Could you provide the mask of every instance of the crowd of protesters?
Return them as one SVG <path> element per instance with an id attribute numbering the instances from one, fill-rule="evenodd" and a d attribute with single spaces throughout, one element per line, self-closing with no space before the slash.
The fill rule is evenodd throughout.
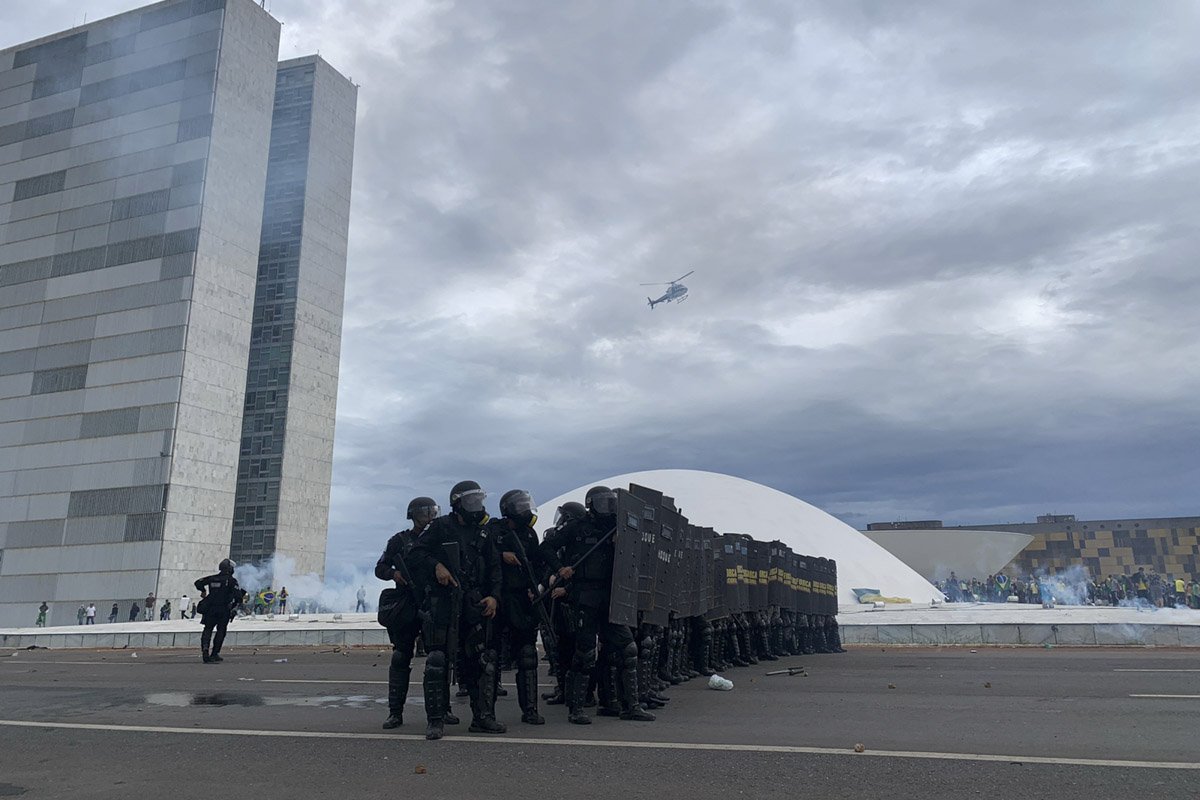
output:
<path id="1" fill-rule="evenodd" d="M 1136 573 L 1092 578 L 1081 574 L 1024 576 L 1015 578 L 1004 574 L 989 575 L 984 579 L 974 578 L 964 579 L 951 572 L 948 579 L 934 583 L 950 602 L 978 602 L 1042 604 L 1080 604 L 1106 606 L 1134 605 L 1139 606 L 1200 609 L 1200 577 L 1188 578 L 1162 575 L 1139 568 Z"/>

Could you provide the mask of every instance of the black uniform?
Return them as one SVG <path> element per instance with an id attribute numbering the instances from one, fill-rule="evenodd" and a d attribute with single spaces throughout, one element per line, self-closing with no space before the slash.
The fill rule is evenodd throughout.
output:
<path id="1" fill-rule="evenodd" d="M 386 628 L 393 648 L 388 675 L 388 703 L 390 716 L 401 722 L 408 691 L 416 639 L 422 629 L 417 611 L 420 604 L 420 595 L 417 587 L 396 581 L 395 606 L 389 610 L 388 617 L 390 621 Z M 375 566 L 375 575 L 380 580 L 393 581 L 396 571 L 404 573 L 406 565 L 404 561 L 414 544 L 419 531 L 408 530 L 396 533 L 388 541 L 384 551 Z"/>
<path id="2" fill-rule="evenodd" d="M 500 561 L 492 539 L 483 526 L 464 523 L 456 513 L 436 518 L 419 536 L 408 558 L 415 579 L 426 584 L 423 639 L 428 653 L 424 678 L 426 713 L 430 723 L 441 723 L 448 703 L 448 658 L 461 658 L 463 677 L 470 693 L 473 715 L 472 730 L 494 726 L 496 656 L 488 629 L 492 622 L 483 617 L 480 602 L 487 597 L 500 601 L 502 584 Z M 434 571 L 439 563 L 451 570 L 453 561 L 446 552 L 445 544 L 458 544 L 459 566 L 454 572 L 461 592 L 457 653 L 446 654 L 454 596 L 453 587 L 439 585 Z"/>
<path id="3" fill-rule="evenodd" d="M 241 599 L 242 595 L 241 588 L 231 573 L 219 573 L 198 579 L 194 584 L 196 589 L 206 594 L 197 606 L 202 615 L 203 630 L 201 637 L 202 656 L 205 661 L 221 661 L 219 655 L 234 609 Z M 217 633 L 213 639 L 214 628 Z M 210 640 L 212 645 L 210 654 Z"/>
<path id="4" fill-rule="evenodd" d="M 534 607 L 529 594 L 538 590 L 523 564 L 507 564 L 501 556 L 502 578 L 503 586 L 499 612 L 495 621 L 496 636 L 494 647 L 499 652 L 501 642 L 506 639 L 516 665 L 518 698 L 524 721 L 540 724 L 537 699 L 538 661 L 536 642 L 541 616 Z M 520 550 L 515 543 L 518 539 L 533 572 L 532 579 L 536 583 L 544 581 L 550 573 L 549 565 L 540 550 L 537 534 L 531 527 L 503 518 L 490 520 L 487 527 L 498 553 L 512 552 L 520 558 Z"/>
<path id="5" fill-rule="evenodd" d="M 597 662 L 597 636 L 620 665 L 621 718 L 651 718 L 638 703 L 637 659 L 638 651 L 630 627 L 609 622 L 608 618 L 615 545 L 611 536 L 578 566 L 569 584 L 567 598 L 575 635 L 575 645 L 566 682 L 566 701 L 571 721 L 581 725 L 590 722 L 583 709 L 589 678 Z M 598 517 L 590 513 L 581 519 L 572 521 L 548 533 L 540 548 L 544 559 L 554 572 L 560 567 L 557 551 L 563 550 L 563 561 L 573 565 L 604 538 L 614 524 L 609 517 Z"/>

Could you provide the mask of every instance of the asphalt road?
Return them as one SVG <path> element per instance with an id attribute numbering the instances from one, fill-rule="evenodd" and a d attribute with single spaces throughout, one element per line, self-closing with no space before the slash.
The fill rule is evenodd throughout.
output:
<path id="1" fill-rule="evenodd" d="M 42 651 L 0 652 L 0 796 L 98 798 L 279 797 L 568 797 L 575 798 L 842 797 L 891 799 L 990 796 L 1086 798 L 1155 794 L 1181 798 L 1197 797 L 1200 776 L 1200 660 L 1194 652 L 1151 650 L 896 649 L 874 647 L 839 655 L 802 657 L 728 672 L 735 690 L 715 693 L 696 680 L 671 689 L 672 701 L 653 724 L 598 719 L 589 727 L 567 725 L 562 707 L 545 708 L 547 726 L 521 725 L 513 691 L 498 703 L 498 717 L 509 725 L 509 735 L 490 738 L 466 733 L 465 699 L 456 705 L 465 722 L 440 742 L 424 742 L 420 684 L 412 686 L 405 727 L 384 732 L 387 651 L 372 648 L 331 653 L 332 648 L 229 650 L 222 665 L 202 665 L 194 655 L 168 651 Z M 809 677 L 764 676 L 769 668 L 805 664 Z"/>

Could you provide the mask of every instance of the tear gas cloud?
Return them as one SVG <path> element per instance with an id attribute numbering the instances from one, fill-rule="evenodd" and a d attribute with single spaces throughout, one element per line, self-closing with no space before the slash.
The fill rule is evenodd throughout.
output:
<path id="1" fill-rule="evenodd" d="M 322 612 L 353 612 L 356 606 L 358 590 L 362 587 L 366 588 L 368 610 L 375 609 L 377 593 L 381 585 L 374 575 L 360 569 L 342 567 L 340 572 L 327 575 L 324 580 L 314 573 L 301 573 L 296 570 L 295 561 L 287 556 L 277 555 L 260 564 L 246 564 L 235 567 L 235 576 L 243 589 L 253 594 L 269 587 L 277 593 L 286 586 L 289 597 L 289 610 L 295 610 L 315 604 L 315 610 Z"/>

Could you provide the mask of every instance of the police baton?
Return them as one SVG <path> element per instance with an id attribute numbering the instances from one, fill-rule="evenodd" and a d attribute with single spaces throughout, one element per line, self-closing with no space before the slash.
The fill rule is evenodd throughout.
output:
<path id="1" fill-rule="evenodd" d="M 606 533 L 586 552 L 577 560 L 569 566 L 572 571 L 577 570 L 580 565 L 598 548 L 608 540 L 616 531 L 618 527 L 615 526 Z M 541 603 L 547 595 L 551 593 L 556 586 L 550 586 L 542 592 L 534 599 L 533 603 Z"/>
<path id="2" fill-rule="evenodd" d="M 453 585 L 451 589 L 451 610 L 446 644 L 447 650 L 447 674 L 449 686 L 454 684 L 463 593 L 458 575 L 460 563 L 459 542 L 443 542 L 442 547 L 448 563 L 444 565 L 451 574 Z"/>
<path id="3" fill-rule="evenodd" d="M 509 533 L 516 547 L 515 552 L 524 569 L 528 581 L 533 592 L 538 592 L 538 583 L 531 562 L 517 532 L 510 528 Z M 546 629 L 543 635 L 547 645 L 557 651 L 557 642 L 550 616 L 543 602 L 533 602 Z"/>

